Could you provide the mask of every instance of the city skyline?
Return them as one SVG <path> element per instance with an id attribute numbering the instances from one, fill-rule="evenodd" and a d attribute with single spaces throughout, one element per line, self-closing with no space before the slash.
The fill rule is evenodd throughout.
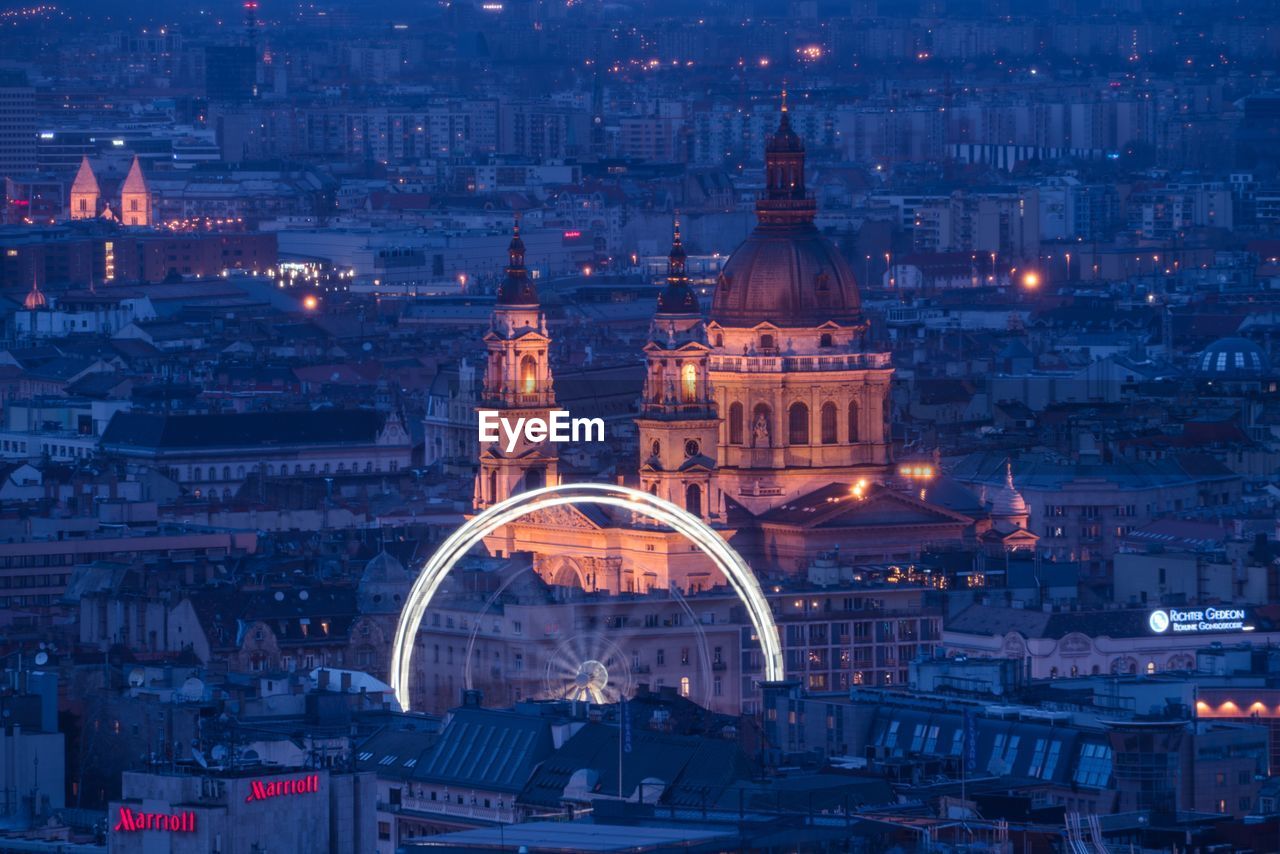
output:
<path id="1" fill-rule="evenodd" d="M 1280 29 L 1259 0 L 1049 0 L 734 0 L 144 3 L 12 3 L 0 9 L 0 654 L 0 852 L 855 851 L 1276 851 L 1280 832 L 1280 300 Z"/>

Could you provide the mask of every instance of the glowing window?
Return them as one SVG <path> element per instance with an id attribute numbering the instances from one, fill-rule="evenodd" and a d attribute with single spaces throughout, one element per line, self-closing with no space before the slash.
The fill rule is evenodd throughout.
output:
<path id="1" fill-rule="evenodd" d="M 684 364 L 681 374 L 683 401 L 689 404 L 697 400 L 697 374 L 696 367 L 692 364 Z"/>
<path id="2" fill-rule="evenodd" d="M 531 394 L 536 392 L 537 386 L 537 379 L 536 360 L 531 356 L 526 356 L 521 360 L 520 367 L 520 389 L 522 393 Z"/>

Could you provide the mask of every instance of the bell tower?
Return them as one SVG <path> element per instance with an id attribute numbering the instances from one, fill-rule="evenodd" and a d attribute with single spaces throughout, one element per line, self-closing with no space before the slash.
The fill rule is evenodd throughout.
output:
<path id="1" fill-rule="evenodd" d="M 70 190 L 70 219 L 91 219 L 98 216 L 101 193 L 100 187 L 86 155 L 82 160 Z"/>
<path id="2" fill-rule="evenodd" d="M 549 420 L 551 410 L 556 406 L 549 357 L 550 339 L 538 297 L 525 265 L 525 250 L 517 218 L 509 246 L 509 263 L 497 294 L 489 330 L 484 337 L 488 355 L 479 410 L 496 411 L 501 420 L 514 428 L 521 417 Z M 552 442 L 527 442 L 521 436 L 509 451 L 506 435 L 499 429 L 499 441 L 481 444 L 479 471 L 474 490 L 474 508 L 484 509 L 516 493 L 558 483 L 558 459 Z"/>
<path id="3" fill-rule="evenodd" d="M 149 226 L 151 222 L 151 199 L 150 192 L 141 168 L 139 159 L 136 154 L 121 189 L 121 222 L 127 226 Z"/>
<path id="4" fill-rule="evenodd" d="M 658 297 L 656 312 L 651 323 L 649 339 L 644 348 L 647 366 L 640 416 L 636 420 L 640 437 L 640 487 L 705 519 L 723 520 L 724 504 L 715 480 L 719 420 L 709 377 L 709 348 L 699 303 L 687 277 L 685 252 L 677 219 L 674 229 L 666 286 Z"/>

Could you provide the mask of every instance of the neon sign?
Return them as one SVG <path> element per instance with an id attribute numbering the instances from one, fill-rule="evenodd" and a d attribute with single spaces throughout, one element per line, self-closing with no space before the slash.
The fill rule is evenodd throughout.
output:
<path id="1" fill-rule="evenodd" d="M 1175 633 L 1190 633 L 1214 631 L 1249 631 L 1253 627 L 1245 625 L 1246 613 L 1244 609 L 1223 609 L 1210 607 L 1199 609 L 1173 609 L 1152 611 L 1148 619 L 1148 625 L 1152 632 L 1160 634 L 1170 630 Z"/>
<path id="2" fill-rule="evenodd" d="M 194 832 L 196 828 L 196 814 L 191 811 L 170 814 L 166 813 L 138 812 L 127 806 L 119 806 L 118 820 L 113 830 L 117 832 L 135 832 L 149 830 L 161 830 L 169 832 Z"/>
<path id="3" fill-rule="evenodd" d="M 266 781 L 253 779 L 250 783 L 250 792 L 245 799 L 246 803 L 277 797 L 319 792 L 319 774 L 311 774 L 304 777 L 292 779 Z"/>

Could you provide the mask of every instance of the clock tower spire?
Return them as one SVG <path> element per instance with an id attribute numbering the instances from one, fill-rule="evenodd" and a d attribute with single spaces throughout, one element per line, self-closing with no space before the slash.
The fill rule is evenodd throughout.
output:
<path id="1" fill-rule="evenodd" d="M 703 518 L 721 520 L 725 511 L 715 481 L 719 420 L 709 380 L 709 349 L 700 305 L 687 275 L 685 254 L 678 218 L 674 225 L 666 285 L 659 296 L 645 351 L 647 366 L 640 416 L 636 419 L 640 441 L 640 487 L 678 505 Z"/>

